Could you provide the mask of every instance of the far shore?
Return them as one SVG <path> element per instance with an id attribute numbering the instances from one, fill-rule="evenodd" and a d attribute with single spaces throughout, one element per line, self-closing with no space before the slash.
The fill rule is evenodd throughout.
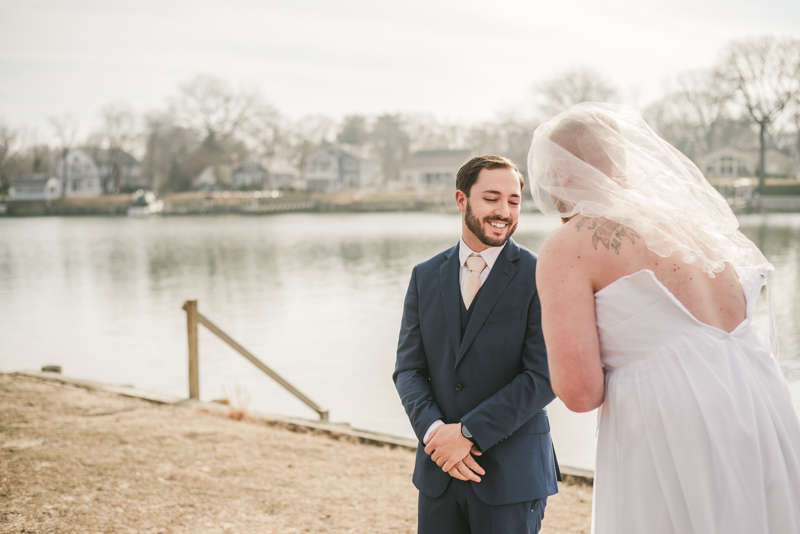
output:
<path id="1" fill-rule="evenodd" d="M 322 213 L 339 212 L 457 212 L 452 191 L 430 190 L 422 192 L 413 190 L 375 191 L 354 191 L 315 193 L 295 191 L 198 191 L 162 194 L 158 197 L 163 201 L 162 216 L 226 214 L 259 215 L 300 212 Z M 44 201 L 16 201 L 8 198 L 0 199 L 0 203 L 6 206 L 5 216 L 126 216 L 131 205 L 131 194 L 115 194 L 96 197 L 67 197 Z M 735 213 L 775 213 L 800 212 L 800 196 L 786 195 L 772 195 L 749 200 L 741 199 L 731 200 Z M 522 211 L 537 212 L 536 208 L 527 192 Z"/>
<path id="2" fill-rule="evenodd" d="M 351 433 L 337 433 L 256 418 L 234 420 L 227 408 L 198 404 L 162 404 L 99 389 L 63 384 L 30 376 L 0 374 L 0 532 L 124 532 L 185 533 L 226 532 L 282 534 L 306 532 L 415 533 L 417 492 L 411 482 L 415 454 L 403 446 L 378 445 Z M 559 484 L 559 494 L 549 498 L 542 534 L 590 532 L 592 487 L 574 480 L 569 484 Z"/>
<path id="3" fill-rule="evenodd" d="M 422 193 L 411 190 L 397 191 L 351 191 L 324 193 L 314 193 L 299 191 L 199 191 L 159 194 L 159 199 L 163 201 L 163 209 L 159 215 L 168 216 L 222 214 L 264 215 L 277 213 L 300 212 L 429 211 L 457 211 L 450 191 L 430 191 Z M 0 200 L 6 204 L 8 216 L 79 215 L 126 216 L 131 205 L 131 194 L 114 194 L 95 197 L 66 197 L 46 201 Z"/>

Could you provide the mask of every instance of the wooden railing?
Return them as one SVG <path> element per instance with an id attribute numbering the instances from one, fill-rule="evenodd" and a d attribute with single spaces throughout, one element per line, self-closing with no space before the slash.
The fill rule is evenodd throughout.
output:
<path id="1" fill-rule="evenodd" d="M 187 314 L 188 341 L 189 355 L 189 395 L 191 399 L 199 399 L 199 373 L 198 340 L 198 324 L 201 324 L 221 339 L 304 403 L 318 413 L 321 421 L 329 421 L 329 412 L 320 407 L 235 341 L 205 317 L 198 312 L 196 300 L 185 301 L 183 308 Z"/>

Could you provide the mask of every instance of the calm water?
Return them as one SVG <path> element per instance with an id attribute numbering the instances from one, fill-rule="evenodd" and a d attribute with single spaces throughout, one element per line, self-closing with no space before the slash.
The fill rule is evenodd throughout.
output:
<path id="1" fill-rule="evenodd" d="M 404 294 L 412 266 L 455 243 L 461 229 L 458 214 L 408 214 L 286 215 L 267 217 L 197 217 L 136 220 L 121 218 L 60 218 L 0 219 L 0 372 L 38 368 L 45 364 L 61 364 L 65 375 L 188 396 L 185 299 L 198 299 L 201 312 L 331 413 L 332 420 L 391 434 L 413 437 L 391 380 Z M 773 300 L 781 342 L 782 365 L 796 401 L 800 406 L 800 273 L 800 214 L 748 217 L 741 219 L 743 229 L 776 265 Z M 250 396 L 250 410 L 312 418 L 317 415 L 273 383 L 269 378 L 201 327 L 200 333 L 201 397 L 207 401 L 237 390 Z M 572 414 L 556 402 L 550 408 L 559 460 L 568 465 L 593 468 L 595 414 Z M 523 215 L 515 239 L 535 252 L 559 222 L 537 215 Z M 759 326 L 766 331 L 766 302 L 759 301 Z"/>

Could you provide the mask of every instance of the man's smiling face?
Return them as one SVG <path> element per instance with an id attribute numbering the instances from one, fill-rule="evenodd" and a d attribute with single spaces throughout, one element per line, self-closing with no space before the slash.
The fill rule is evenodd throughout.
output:
<path id="1" fill-rule="evenodd" d="M 457 198 L 459 210 L 464 214 L 462 233 L 465 242 L 472 250 L 479 252 L 489 247 L 501 246 L 509 239 L 515 230 L 518 222 L 521 197 L 520 179 L 515 170 L 508 168 L 498 168 L 496 169 L 482 169 L 471 189 L 469 197 L 459 190 Z"/>

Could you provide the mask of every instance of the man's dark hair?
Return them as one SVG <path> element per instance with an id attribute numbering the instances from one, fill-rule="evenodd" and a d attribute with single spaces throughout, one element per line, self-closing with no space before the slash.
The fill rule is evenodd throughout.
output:
<path id="1" fill-rule="evenodd" d="M 461 167 L 458 172 L 456 178 L 456 185 L 457 189 L 463 192 L 469 197 L 471 188 L 477 180 L 479 174 L 482 169 L 512 169 L 519 177 L 521 190 L 524 186 L 524 178 L 515 163 L 509 159 L 501 156 L 493 155 L 480 155 L 472 158 Z"/>

